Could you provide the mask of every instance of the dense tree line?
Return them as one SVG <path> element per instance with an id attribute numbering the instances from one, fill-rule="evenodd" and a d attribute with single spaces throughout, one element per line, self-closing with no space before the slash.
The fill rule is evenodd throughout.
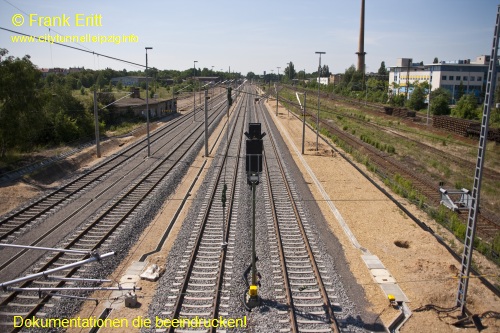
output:
<path id="1" fill-rule="evenodd" d="M 78 99 L 72 96 L 71 91 L 72 80 L 61 79 L 55 76 L 51 76 L 44 80 L 41 73 L 31 61 L 29 56 L 18 58 L 7 56 L 8 51 L 3 48 L 0 52 L 2 59 L 0 63 L 0 157 L 4 158 L 9 150 L 18 150 L 27 151 L 37 146 L 58 144 L 88 137 L 93 133 L 93 116 Z"/>
<path id="2" fill-rule="evenodd" d="M 199 87 L 200 83 L 192 80 L 193 75 L 200 76 L 217 76 L 224 80 L 242 77 L 239 73 L 228 73 L 221 71 L 213 71 L 206 68 L 190 68 L 183 71 L 173 70 L 159 70 L 155 68 L 149 68 L 147 73 L 143 70 L 134 71 L 106 69 L 97 71 L 85 69 L 65 75 L 59 74 L 51 74 L 43 77 L 41 72 L 31 61 L 28 55 L 21 58 L 9 56 L 7 49 L 0 49 L 0 158 L 4 158 L 9 151 L 29 151 L 33 148 L 71 143 L 80 140 L 92 140 L 94 133 L 93 100 L 91 96 L 87 98 L 76 98 L 74 94 L 88 95 L 90 91 L 97 90 L 101 93 L 98 96 L 99 108 L 114 102 L 114 95 L 106 92 L 111 92 L 113 88 L 120 90 L 124 88 L 120 83 L 116 88 L 111 86 L 111 79 L 115 77 L 132 76 L 148 76 L 153 77 L 153 81 L 150 85 L 152 98 L 156 87 L 174 82 L 174 90 L 177 91 L 185 87 L 192 89 Z M 108 110 L 100 110 L 101 129 L 110 124 L 114 121 L 112 112 Z"/>

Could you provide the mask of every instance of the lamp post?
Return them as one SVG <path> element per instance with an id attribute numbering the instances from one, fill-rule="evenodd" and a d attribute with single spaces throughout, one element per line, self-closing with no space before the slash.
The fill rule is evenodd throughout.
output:
<path id="1" fill-rule="evenodd" d="M 152 49 L 152 47 L 145 47 L 146 53 L 146 101 L 147 115 L 146 113 L 147 119 L 147 156 L 150 157 L 150 138 L 149 119 L 149 79 L 147 71 L 148 69 L 148 58 L 147 51 Z"/>
<path id="2" fill-rule="evenodd" d="M 193 121 L 195 121 L 196 105 L 196 97 L 195 99 L 196 89 L 195 84 L 196 70 L 195 66 L 198 61 L 194 61 L 193 70 L 194 73 L 193 78 Z"/>
<path id="3" fill-rule="evenodd" d="M 318 105 L 317 122 L 316 135 L 317 133 L 316 142 L 316 151 L 320 150 L 319 149 L 318 147 L 319 135 L 319 128 L 320 108 L 320 85 L 321 61 L 321 55 L 327 53 L 325 52 L 318 51 L 314 53 L 317 54 L 319 54 L 319 58 L 318 77 Z"/>

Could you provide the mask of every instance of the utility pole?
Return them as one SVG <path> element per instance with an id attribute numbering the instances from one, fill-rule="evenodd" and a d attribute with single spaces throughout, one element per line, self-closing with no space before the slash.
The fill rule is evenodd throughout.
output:
<path id="1" fill-rule="evenodd" d="M 195 99 L 196 91 L 195 81 L 196 77 L 196 63 L 199 61 L 194 61 L 194 64 L 193 68 L 194 72 L 193 79 L 193 121 L 196 121 L 196 116 L 195 118 L 196 112 L 196 97 Z"/>
<path id="2" fill-rule="evenodd" d="M 316 141 L 316 151 L 319 151 L 319 129 L 320 109 L 320 87 L 321 75 L 320 77 L 321 69 L 321 55 L 327 53 L 325 52 L 317 51 L 316 54 L 319 54 L 319 58 L 318 77 L 318 109 L 317 116 Z"/>
<path id="3" fill-rule="evenodd" d="M 303 110 L 303 121 L 302 144 L 302 155 L 304 155 L 305 147 L 305 127 L 306 109 L 306 94 L 307 92 L 305 90 L 304 95 L 304 104 L 302 107 L 300 100 L 298 92 L 296 92 L 296 96 L 298 101 L 300 105 Z"/>
<path id="4" fill-rule="evenodd" d="M 278 80 L 276 86 L 276 116 L 278 116 L 278 87 L 280 79 L 279 78 L 279 71 L 280 67 L 277 67 L 278 71 Z"/>
<path id="5" fill-rule="evenodd" d="M 149 50 L 153 48 L 151 47 L 147 47 L 145 48 L 146 52 L 146 102 L 147 130 L 147 156 L 150 157 L 150 137 L 149 118 L 149 79 L 147 71 L 148 67 L 148 61 L 147 50 Z"/>
<path id="6" fill-rule="evenodd" d="M 208 90 L 205 89 L 205 103 L 204 108 L 205 120 L 204 118 L 205 126 L 205 157 L 208 157 L 209 153 L 208 148 L 208 98 L 209 100 L 208 94 Z"/>
<path id="7" fill-rule="evenodd" d="M 426 124 L 427 126 L 429 125 L 430 109 L 430 102 L 432 86 L 432 79 L 433 69 L 433 65 L 431 65 L 430 73 L 429 90 L 428 99 L 427 116 Z"/>
<path id="8" fill-rule="evenodd" d="M 304 155 L 305 147 L 305 132 L 306 114 L 306 105 L 307 93 L 305 90 L 304 94 L 304 98 L 303 115 L 303 125 L 302 142 L 302 155 Z"/>
<path id="9" fill-rule="evenodd" d="M 468 285 L 470 278 L 470 273 L 477 218 L 480 206 L 480 193 L 483 169 L 486 150 L 490 113 L 493 103 L 493 99 L 495 90 L 498 58 L 497 60 L 498 53 L 500 29 L 500 4 L 497 8 L 497 12 L 493 43 L 487 76 L 486 91 L 484 103 L 477 160 L 472 191 L 472 203 L 469 212 L 468 221 L 465 238 L 461 269 L 459 276 L 458 274 L 459 282 L 456 304 L 460 309 L 463 317 L 465 315 L 465 310 Z"/>
<path id="10" fill-rule="evenodd" d="M 96 155 L 99 159 L 101 157 L 100 142 L 99 124 L 98 117 L 98 113 L 97 94 L 97 90 L 95 87 L 94 92 L 94 113 L 95 127 L 96 147 Z"/>

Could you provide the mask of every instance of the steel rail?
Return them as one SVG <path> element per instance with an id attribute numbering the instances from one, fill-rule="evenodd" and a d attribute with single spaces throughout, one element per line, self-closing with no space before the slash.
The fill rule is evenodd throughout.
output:
<path id="1" fill-rule="evenodd" d="M 337 333 L 339 332 L 338 325 L 334 315 L 332 305 L 329 298 L 320 273 L 316 260 L 303 224 L 302 218 L 299 213 L 296 202 L 291 190 L 289 183 L 290 181 L 286 175 L 284 167 L 280 157 L 272 131 L 269 130 L 269 141 L 273 149 L 274 154 L 281 173 L 282 182 L 286 189 L 289 200 L 292 206 L 295 217 L 297 221 L 297 225 L 299 229 L 308 254 L 309 258 L 318 286 L 327 316 L 331 322 L 331 328 L 333 332 Z M 281 235 L 278 233 L 277 237 L 279 245 L 280 256 L 283 260 L 285 258 L 284 251 L 281 241 Z M 293 314 L 292 323 L 292 330 L 299 330 L 295 314 Z M 268 129 L 270 128 L 268 119 L 267 119 L 265 111 L 262 110 L 262 105 L 259 103 L 264 120 Z M 274 197 L 271 194 L 273 210 L 273 216 L 277 216 Z M 275 225 L 277 225 L 277 234 L 279 231 L 278 219 L 275 219 Z M 284 284 L 289 288 L 286 294 L 291 294 L 289 283 Z M 290 305 L 292 310 L 289 312 L 294 312 L 293 299 Z M 286 259 L 281 262 L 286 268 Z M 266 164 L 267 168 L 267 155 L 264 153 Z M 269 186 L 269 190 L 272 194 L 272 186 Z M 286 270 L 284 277 L 289 274 Z M 270 185 L 270 175 L 268 178 L 268 182 Z M 288 276 L 284 279 L 287 280 Z"/>
<path id="2" fill-rule="evenodd" d="M 44 239 L 51 235 L 51 234 L 64 224 L 75 215 L 78 213 L 94 200 L 95 198 L 86 203 L 67 217 L 58 223 L 45 233 L 37 237 L 30 245 L 34 246 Z M 167 156 L 163 158 L 161 163 L 157 164 L 152 171 L 151 171 L 146 175 L 152 175 L 153 171 L 161 167 L 162 163 L 168 160 L 169 157 L 173 156 L 182 145 L 184 141 L 181 141 L 181 143 L 177 144 Z M 22 255 L 28 251 L 26 249 L 21 251 L 14 255 L 3 263 L 0 267 L 0 269 L 5 269 L 9 265 L 16 260 Z M 219 108 L 219 114 L 213 113 L 209 116 L 212 123 L 215 118 L 219 117 L 220 113 L 224 111 L 223 108 Z M 190 129 L 190 133 L 193 134 L 202 127 L 202 122 L 198 126 L 193 129 Z M 190 118 L 186 120 L 190 123 Z M 201 138 L 201 133 L 200 135 L 197 139 Z M 142 151 L 142 148 L 138 151 L 138 152 Z M 172 168 L 176 165 L 174 164 Z"/>
<path id="3" fill-rule="evenodd" d="M 377 149 L 370 145 L 365 143 L 357 138 L 337 128 L 326 120 L 322 119 L 320 123 L 327 128 L 334 134 L 342 140 L 348 145 L 354 149 L 361 147 L 369 153 L 370 160 L 380 168 L 377 171 L 387 177 L 393 176 L 398 173 L 402 174 L 405 178 L 409 178 L 412 182 L 413 186 L 428 198 L 431 204 L 438 205 L 441 199 L 439 191 L 436 190 L 437 187 L 426 179 L 417 175 L 388 155 L 381 152 Z M 485 212 L 481 212 L 478 216 L 478 234 L 491 241 L 500 229 L 500 225 L 497 221 L 497 217 L 489 216 L 493 214 Z M 312 113 L 306 112 L 311 118 L 315 119 L 316 115 Z M 300 120 L 300 116 L 292 112 L 293 116 Z"/>
<path id="4" fill-rule="evenodd" d="M 141 145 L 145 142 L 145 138 L 138 141 L 117 154 L 106 160 L 87 172 L 54 191 L 12 214 L 5 216 L 0 222 L 0 227 L 14 223 L 14 226 L 10 227 L 5 231 L 0 231 L 0 241 L 5 240 L 21 229 L 25 227 L 39 218 L 62 204 L 66 204 L 77 194 L 112 172 L 118 167 L 121 166 L 124 160 L 129 159 L 124 154 L 129 154 L 134 155 L 142 149 Z M 190 125 L 190 120 L 186 114 L 176 118 L 165 126 L 154 132 L 151 137 L 154 143 L 163 138 L 164 134 L 168 134 L 172 131 L 180 129 L 181 131 L 173 136 L 172 139 L 185 135 L 179 125 Z M 28 218 L 23 221 L 17 221 L 24 213 Z M 189 130 L 189 126 L 184 129 Z M 77 188 L 71 188 L 77 185 Z"/>
<path id="5" fill-rule="evenodd" d="M 198 141 L 203 135 L 202 129 L 189 146 L 173 164 L 160 178 L 150 185 L 149 189 L 141 195 L 129 209 L 116 221 L 112 225 L 107 227 L 107 231 L 96 241 L 92 245 L 89 250 L 94 250 L 104 243 L 126 219 L 163 180 L 176 165 Z M 150 176 L 155 175 L 155 171 L 162 166 L 161 163 L 151 170 L 136 184 L 131 188 L 109 208 L 91 223 L 67 244 L 64 248 L 70 248 L 76 244 L 104 219 L 109 213 L 136 190 L 143 183 L 148 181 Z M 32 316 L 51 298 L 51 294 L 47 294 L 33 307 L 32 307 L 24 317 L 28 317 Z M 40 267 L 37 271 L 42 271 L 48 268 L 63 256 L 62 254 L 57 254 Z M 5 307 L 17 296 L 19 292 L 13 292 L 4 298 L 0 304 L 0 306 Z M 182 141 L 170 154 L 163 158 L 163 162 L 166 162 L 182 145 L 186 141 Z M 73 267 L 64 277 L 70 277 L 79 269 Z M 220 119 L 223 115 L 224 108 L 221 106 L 218 112 L 216 118 Z M 25 288 L 37 281 L 29 281 L 22 284 L 20 288 Z M 198 130 L 202 128 L 203 123 L 201 123 L 192 131 L 193 135 Z M 55 287 L 61 287 L 66 283 L 60 280 Z M 19 331 L 15 327 L 12 332 Z M 88 258 L 87 254 L 84 258 Z"/>
<path id="6" fill-rule="evenodd" d="M 193 270 L 200 248 L 201 244 L 211 211 L 213 205 L 218 191 L 218 187 L 217 185 L 213 187 L 208 200 L 207 205 L 203 213 L 202 223 L 199 231 L 197 234 L 193 249 L 186 269 L 185 278 L 181 285 L 179 294 L 174 306 L 171 317 L 178 319 L 184 302 L 184 300 Z M 222 280 L 222 275 L 224 271 L 223 265 L 224 266 L 226 255 L 226 249 L 222 249 L 219 259 L 219 264 L 217 276 L 216 291 L 212 302 L 213 318 L 215 319 L 218 312 L 218 307 L 220 300 L 220 291 Z M 215 183 L 218 184 L 222 177 L 225 163 L 227 162 L 228 154 L 230 147 L 230 143 L 235 134 L 237 123 L 240 118 L 245 118 L 238 115 L 243 111 L 242 103 L 239 103 L 238 114 L 233 116 L 235 120 L 234 125 L 231 131 L 231 135 L 228 139 L 226 150 L 222 160 L 221 166 L 216 175 Z M 232 179 L 231 183 L 235 185 L 237 177 L 237 168 L 232 171 Z M 225 227 L 225 235 L 229 235 L 230 221 L 229 217 Z M 171 326 L 167 331 L 173 333 L 174 331 L 174 327 Z M 241 121 L 241 132 L 243 132 L 244 121 Z M 231 200 L 229 210 L 232 210 L 233 200 Z M 231 197 L 233 199 L 235 186 L 233 187 Z M 241 147 L 242 136 L 240 136 L 239 145 Z"/>

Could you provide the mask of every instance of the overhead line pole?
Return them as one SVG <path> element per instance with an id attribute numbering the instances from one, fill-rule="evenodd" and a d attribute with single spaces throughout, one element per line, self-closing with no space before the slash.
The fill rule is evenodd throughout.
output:
<path id="1" fill-rule="evenodd" d="M 476 228 L 476 224 L 480 206 L 480 194 L 483 168 L 486 150 L 490 113 L 494 100 L 494 94 L 495 90 L 498 61 L 497 57 L 498 53 L 500 30 L 500 4 L 497 8 L 496 23 L 494 31 L 494 35 L 486 86 L 486 90 L 481 127 L 476 168 L 475 170 L 472 194 L 472 203 L 469 212 L 468 221 L 464 243 L 461 270 L 458 276 L 459 283 L 456 301 L 456 306 L 460 308 L 462 316 L 465 316 L 466 308 L 465 310 L 468 285 L 470 278 L 470 273 Z"/>
<path id="2" fill-rule="evenodd" d="M 149 111 L 149 79 L 147 71 L 148 67 L 148 59 L 147 50 L 151 50 L 153 48 L 151 47 L 145 47 L 146 53 L 146 102 L 147 130 L 147 156 L 150 157 L 150 130 Z"/>
<path id="3" fill-rule="evenodd" d="M 316 133 L 316 151 L 320 150 L 319 149 L 319 129 L 320 109 L 320 85 L 321 75 L 320 77 L 321 69 L 321 55 L 327 53 L 325 52 L 317 51 L 316 54 L 319 54 L 319 59 L 318 78 L 318 105 Z"/>
<path id="4" fill-rule="evenodd" d="M 196 120 L 195 116 L 196 112 L 196 100 L 195 96 L 196 92 L 195 80 L 196 76 L 196 68 L 195 66 L 198 61 L 194 61 L 194 65 L 193 68 L 194 72 L 193 79 L 193 120 L 194 122 Z"/>

